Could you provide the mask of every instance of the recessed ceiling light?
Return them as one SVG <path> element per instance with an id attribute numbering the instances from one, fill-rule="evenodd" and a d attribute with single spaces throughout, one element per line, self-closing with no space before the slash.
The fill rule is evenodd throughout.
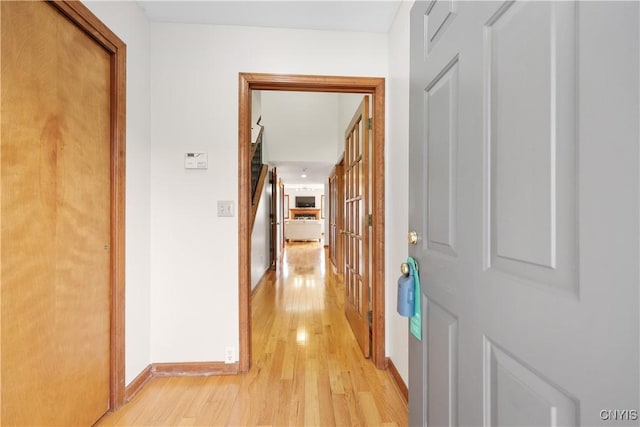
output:
<path id="1" fill-rule="evenodd" d="M 307 176 L 307 175 L 303 173 L 301 176 L 301 178 L 306 178 Z"/>

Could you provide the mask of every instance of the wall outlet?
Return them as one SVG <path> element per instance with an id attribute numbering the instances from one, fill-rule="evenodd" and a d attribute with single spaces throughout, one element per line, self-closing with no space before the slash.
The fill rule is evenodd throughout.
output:
<path id="1" fill-rule="evenodd" d="M 226 348 L 225 346 L 225 358 L 224 363 L 228 364 L 232 364 L 236 362 L 235 352 L 235 348 L 231 346 L 227 346 Z"/>

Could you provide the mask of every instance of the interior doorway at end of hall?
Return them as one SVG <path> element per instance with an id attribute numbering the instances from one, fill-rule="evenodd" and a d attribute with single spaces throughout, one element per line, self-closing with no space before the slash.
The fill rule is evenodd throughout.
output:
<path id="1" fill-rule="evenodd" d="M 371 273 L 369 278 L 371 282 L 371 339 L 372 345 L 371 358 L 377 368 L 386 368 L 384 324 L 385 317 L 384 296 L 384 92 L 385 79 L 381 78 L 285 75 L 240 73 L 239 100 L 240 109 L 239 122 L 239 208 L 239 271 L 240 329 L 240 371 L 245 372 L 249 370 L 251 363 L 251 303 L 250 299 L 251 267 L 251 248 L 250 207 L 249 203 L 251 187 L 250 178 L 251 122 L 251 93 L 255 90 L 323 92 L 368 94 L 371 98 L 371 167 L 380 173 L 373 174 L 371 182 L 371 216 L 369 222 L 371 244 Z"/>

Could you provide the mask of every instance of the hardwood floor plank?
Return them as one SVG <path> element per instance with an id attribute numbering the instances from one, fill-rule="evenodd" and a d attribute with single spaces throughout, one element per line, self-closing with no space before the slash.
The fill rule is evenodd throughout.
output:
<path id="1" fill-rule="evenodd" d="M 342 394 L 332 394 L 332 403 L 333 411 L 335 422 L 335 426 L 351 426 L 351 419 L 348 408 L 345 396 L 343 392 Z"/>
<path id="2" fill-rule="evenodd" d="M 279 381 L 280 385 L 278 392 L 278 400 L 275 406 L 277 406 L 274 419 L 274 425 L 279 426 L 284 426 L 293 425 L 289 417 L 290 411 L 293 388 L 293 381 L 288 379 Z"/>
<path id="3" fill-rule="evenodd" d="M 325 257 L 325 250 L 317 243 L 287 245 L 283 269 L 265 280 L 252 298 L 252 332 L 253 366 L 247 374 L 203 377 L 156 377 L 151 379 L 132 401 L 115 413 L 105 416 L 98 426 L 331 426 L 406 426 L 408 422 L 407 406 L 388 372 L 376 369 L 370 360 L 364 358 L 345 317 L 343 308 L 344 290 L 342 279 L 333 272 Z"/>
<path id="4" fill-rule="evenodd" d="M 365 420 L 365 425 L 372 427 L 376 427 L 382 424 L 381 418 L 375 401 L 371 392 L 359 392 L 358 395 L 358 402 L 359 406 L 362 410 Z"/>

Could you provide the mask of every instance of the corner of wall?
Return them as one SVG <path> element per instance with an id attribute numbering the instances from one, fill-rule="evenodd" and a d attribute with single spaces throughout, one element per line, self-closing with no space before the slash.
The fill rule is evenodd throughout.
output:
<path id="1" fill-rule="evenodd" d="M 408 180 L 407 167 L 408 163 L 409 109 L 409 24 L 410 12 L 413 2 L 402 1 L 389 33 L 388 60 L 389 70 L 387 84 L 387 111 L 386 172 L 386 221 L 387 227 L 385 231 L 386 253 L 385 269 L 386 273 L 386 341 L 387 355 L 392 361 L 402 379 L 408 384 L 408 335 L 406 319 L 399 316 L 396 312 L 396 283 L 400 264 L 406 260 L 408 252 L 405 236 L 408 229 Z"/>

